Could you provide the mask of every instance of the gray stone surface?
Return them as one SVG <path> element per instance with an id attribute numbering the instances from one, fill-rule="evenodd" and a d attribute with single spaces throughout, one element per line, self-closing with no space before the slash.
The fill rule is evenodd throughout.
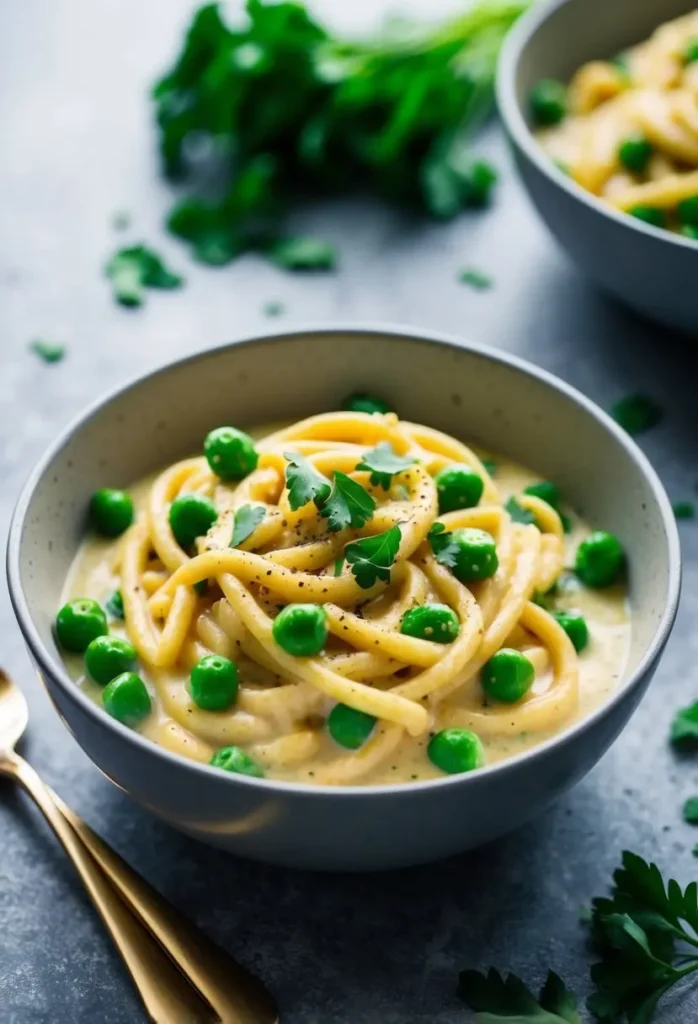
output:
<path id="1" fill-rule="evenodd" d="M 31 465 L 57 430 L 104 389 L 169 357 L 266 328 L 261 306 L 270 298 L 284 301 L 288 313 L 274 325 L 367 320 L 441 329 L 521 354 L 572 382 L 604 405 L 628 391 L 647 390 L 666 406 L 666 421 L 642 442 L 674 499 L 692 497 L 696 486 L 696 348 L 624 312 L 590 289 L 556 249 L 521 194 L 497 130 L 482 142 L 505 171 L 495 210 L 443 227 L 408 224 L 379 206 L 340 204 L 307 210 L 298 222 L 341 244 L 342 272 L 329 277 L 291 278 L 251 257 L 219 272 L 196 267 L 159 226 L 171 195 L 157 176 L 145 87 L 166 61 L 190 4 L 182 0 L 6 0 L 0 12 L 0 533 L 4 535 L 14 498 Z M 97 773 L 61 725 L 30 669 L 4 590 L 0 593 L 1 661 L 25 687 L 33 715 L 26 755 L 63 797 L 159 888 L 237 957 L 257 970 L 278 995 L 286 1024 L 452 1024 L 468 1018 L 452 995 L 458 968 L 493 963 L 537 980 L 551 963 L 582 993 L 587 992 L 587 956 L 576 907 L 604 888 L 622 849 L 630 846 L 685 881 L 697 873 L 690 849 L 698 836 L 680 820 L 681 803 L 696 787 L 696 763 L 678 763 L 665 742 L 672 709 L 697 697 L 698 524 L 681 525 L 686 566 L 684 593 L 677 627 L 650 693 L 625 733 L 593 773 L 542 819 L 488 848 L 439 865 L 380 876 L 314 876 L 237 861 L 178 835 L 141 811 Z M 3 783 L 0 787 L 0 1021 L 4 1024 L 122 1024 L 145 1019 L 124 971 L 62 852 L 27 800 Z M 119 208 L 131 211 L 135 228 L 126 237 L 154 241 L 188 277 L 185 291 L 153 296 L 139 313 L 114 307 L 99 269 L 117 240 L 109 220 Z M 71 351 L 64 363 L 47 367 L 26 350 L 35 336 L 66 341 Z M 494 274 L 497 287 L 481 295 L 455 283 L 457 269 L 472 264 Z M 698 994 L 662 1009 L 659 1024 L 697 1019 Z M 345 22 L 364 22 L 374 5 L 355 2 L 340 12 Z"/>

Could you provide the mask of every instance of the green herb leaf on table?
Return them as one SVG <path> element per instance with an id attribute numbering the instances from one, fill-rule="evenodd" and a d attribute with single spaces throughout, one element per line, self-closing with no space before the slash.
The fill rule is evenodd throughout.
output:
<path id="1" fill-rule="evenodd" d="M 513 974 L 503 976 L 492 967 L 486 974 L 475 971 L 462 971 L 459 977 L 458 994 L 465 1004 L 474 1011 L 477 1024 L 556 1024 L 582 1024 L 574 994 L 568 990 L 560 977 L 551 971 L 537 998 L 531 992 L 521 980 Z"/>
<path id="2" fill-rule="evenodd" d="M 531 511 L 523 507 L 514 497 L 510 497 L 505 506 L 506 511 L 508 512 L 513 522 L 525 525 L 536 525 L 536 517 Z"/>
<path id="3" fill-rule="evenodd" d="M 370 480 L 372 485 L 379 486 L 386 491 L 390 489 L 392 482 L 392 478 L 410 468 L 415 463 L 415 459 L 410 457 L 397 455 L 389 442 L 382 442 L 364 454 L 361 461 L 357 464 L 356 469 L 371 472 Z"/>
<path id="4" fill-rule="evenodd" d="M 359 528 L 365 525 L 372 517 L 376 508 L 376 503 L 372 496 L 359 484 L 344 473 L 335 472 L 331 492 L 324 502 L 320 512 L 322 516 L 328 518 L 328 529 L 334 533 L 348 527 Z"/>
<path id="5" fill-rule="evenodd" d="M 266 513 L 265 507 L 261 505 L 254 506 L 247 504 L 241 506 L 235 511 L 233 529 L 230 547 L 237 547 L 252 535 L 265 517 Z"/>
<path id="6" fill-rule="evenodd" d="M 112 218 L 112 226 L 114 230 L 121 231 L 125 230 L 131 225 L 131 215 L 126 211 L 117 211 Z"/>
<path id="7" fill-rule="evenodd" d="M 332 488 L 328 479 L 318 472 L 312 464 L 300 454 L 292 452 L 284 452 L 284 457 L 288 464 L 286 468 L 285 479 L 290 507 L 294 512 L 311 501 L 320 509 L 331 493 Z"/>
<path id="8" fill-rule="evenodd" d="M 263 308 L 263 312 L 265 316 L 272 318 L 280 316 L 285 312 L 285 306 L 281 301 L 271 300 L 264 304 Z"/>
<path id="9" fill-rule="evenodd" d="M 479 291 L 490 289 L 493 285 L 494 281 L 489 275 L 475 268 L 470 268 L 460 272 L 459 277 L 459 281 L 470 286 L 474 289 Z"/>
<path id="10" fill-rule="evenodd" d="M 115 300 L 122 305 L 129 307 L 140 307 L 144 302 L 144 288 L 163 289 L 175 289 L 181 287 L 184 279 L 168 269 L 159 255 L 144 245 L 138 245 L 121 249 L 114 254 L 106 265 L 105 272 L 111 283 Z"/>
<path id="11" fill-rule="evenodd" d="M 66 349 L 62 344 L 36 339 L 30 343 L 29 348 L 40 358 L 45 362 L 49 364 L 59 362 L 65 357 Z"/>
<path id="12" fill-rule="evenodd" d="M 684 803 L 683 808 L 683 818 L 686 823 L 694 825 L 698 825 L 698 796 L 689 797 Z"/>
<path id="13" fill-rule="evenodd" d="M 673 745 L 682 748 L 698 748 L 698 700 L 691 705 L 677 711 L 672 722 L 670 732 L 670 740 Z"/>
<path id="14" fill-rule="evenodd" d="M 196 258 L 218 266 L 251 249 L 269 252 L 269 241 L 279 237 L 285 214 L 301 191 L 340 195 L 361 190 L 439 217 L 452 217 L 465 207 L 487 204 L 497 175 L 486 161 L 474 159 L 469 149 L 472 135 L 492 110 L 495 64 L 504 35 L 528 5 L 526 0 L 481 0 L 440 26 L 399 23 L 362 42 L 336 37 L 314 19 L 301 3 L 247 1 L 247 19 L 242 25 L 228 26 L 217 4 L 206 4 L 195 13 L 175 63 L 153 88 L 162 164 L 167 177 L 187 182 L 191 190 L 170 215 L 169 228 L 192 245 Z M 270 249 L 278 262 L 293 269 L 326 268 L 334 258 L 329 249 L 310 251 L 293 240 L 293 250 Z M 209 165 L 229 167 L 227 186 L 216 202 L 204 202 L 195 195 L 211 176 Z M 193 149 L 208 146 L 212 159 L 189 159 Z"/>
<path id="15" fill-rule="evenodd" d="M 660 406 L 650 397 L 640 394 L 636 394 L 621 399 L 611 408 L 611 414 L 618 424 L 626 430 L 630 435 L 636 435 L 652 428 L 660 423 L 663 418 L 663 412 Z"/>
<path id="16" fill-rule="evenodd" d="M 333 246 L 321 239 L 308 236 L 297 236 L 277 240 L 266 252 L 268 258 L 275 264 L 281 268 L 293 271 L 324 271 L 334 269 L 336 262 L 336 252 Z"/>
<path id="17" fill-rule="evenodd" d="M 696 508 L 694 503 L 690 501 L 679 501 L 673 504 L 674 517 L 679 520 L 696 518 Z"/>
<path id="18" fill-rule="evenodd" d="M 345 557 L 358 584 L 363 589 L 370 589 L 377 581 L 390 582 L 390 570 L 398 553 L 401 540 L 401 531 L 399 526 L 395 525 L 385 532 L 349 543 L 345 548 Z"/>

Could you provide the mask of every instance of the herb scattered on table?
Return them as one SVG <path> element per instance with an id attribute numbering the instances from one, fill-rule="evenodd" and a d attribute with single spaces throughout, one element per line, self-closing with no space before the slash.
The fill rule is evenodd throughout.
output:
<path id="1" fill-rule="evenodd" d="M 361 42 L 334 36 L 299 3 L 247 0 L 247 20 L 240 26 L 228 26 L 218 5 L 208 3 L 196 11 L 175 64 L 153 87 L 163 171 L 169 178 L 187 183 L 191 194 L 177 204 L 167 220 L 171 231 L 191 244 L 195 259 L 219 266 L 250 250 L 262 251 L 282 266 L 294 269 L 328 269 L 335 255 L 324 242 L 282 238 L 285 213 L 302 194 L 371 193 L 442 219 L 452 217 L 465 207 L 486 205 L 497 177 L 494 167 L 470 154 L 471 137 L 492 110 L 496 58 L 507 31 L 527 6 L 526 0 L 479 0 L 470 10 L 435 28 L 395 22 Z M 200 186 L 214 166 L 224 170 L 226 186 L 215 198 L 202 196 Z M 200 159 L 207 148 L 212 160 Z"/>
<path id="2" fill-rule="evenodd" d="M 698 883 L 692 882 L 683 890 L 674 879 L 665 883 L 658 867 L 627 851 L 622 855 L 622 865 L 614 874 L 611 895 L 592 900 L 590 927 L 595 951 L 600 959 L 589 968 L 594 990 L 586 1004 L 593 1016 L 604 1024 L 650 1024 L 660 1000 L 668 990 L 698 970 Z M 576 999 L 558 976 L 551 972 L 537 999 L 519 978 L 511 974 L 505 978 L 492 969 L 486 974 L 466 970 L 460 975 L 459 996 L 475 1013 L 476 1024 L 581 1024 Z"/>
<path id="3" fill-rule="evenodd" d="M 409 469 L 414 464 L 415 458 L 397 455 L 389 442 L 381 442 L 372 449 L 364 453 L 361 461 L 357 464 L 356 469 L 371 472 L 370 481 L 373 486 L 379 486 L 386 491 L 390 489 L 393 477 Z"/>
<path id="4" fill-rule="evenodd" d="M 670 742 L 678 748 L 689 749 L 698 749 L 698 700 L 691 705 L 676 712 L 670 728 Z"/>
<path id="5" fill-rule="evenodd" d="M 169 270 L 160 256 L 155 252 L 144 245 L 140 244 L 135 246 L 120 249 L 111 257 L 105 268 L 105 273 L 111 283 L 114 298 L 119 304 L 129 307 L 140 307 L 145 299 L 144 288 L 163 289 L 177 289 L 183 284 L 183 278 Z"/>
<path id="6" fill-rule="evenodd" d="M 241 506 L 235 511 L 233 529 L 230 546 L 234 548 L 238 546 L 251 536 L 264 518 L 266 513 L 264 506 L 260 505 L 253 506 L 245 504 Z"/>
<path id="7" fill-rule="evenodd" d="M 698 796 L 689 797 L 684 803 L 683 808 L 683 820 L 689 824 L 698 825 Z"/>
<path id="8" fill-rule="evenodd" d="M 280 316 L 285 312 L 285 308 L 284 304 L 276 300 L 270 300 L 263 305 L 263 312 L 265 316 L 272 318 Z"/>
<path id="9" fill-rule="evenodd" d="M 125 230 L 131 226 L 131 215 L 126 211 L 117 211 L 114 215 L 112 221 L 112 226 L 114 230 L 121 231 Z"/>
<path id="10" fill-rule="evenodd" d="M 674 514 L 676 519 L 694 519 L 696 514 L 695 504 L 690 501 L 681 501 L 674 503 L 673 508 Z"/>
<path id="11" fill-rule="evenodd" d="M 381 534 L 364 538 L 346 545 L 345 550 L 345 557 L 358 584 L 363 589 L 369 589 L 378 581 L 389 582 L 391 567 L 397 555 L 401 540 L 401 530 L 397 524 Z"/>
<path id="12" fill-rule="evenodd" d="M 66 354 L 66 349 L 64 345 L 39 339 L 36 339 L 29 344 L 29 348 L 33 352 L 46 363 L 56 363 L 62 360 Z"/>
<path id="13" fill-rule="evenodd" d="M 345 474 L 340 472 L 335 472 L 331 492 L 324 502 L 320 511 L 322 516 L 328 518 L 328 529 L 333 532 L 339 531 L 348 527 L 361 528 L 371 519 L 376 508 L 376 503 L 374 499 L 362 486 Z"/>
<path id="14" fill-rule="evenodd" d="M 482 271 L 475 268 L 470 268 L 460 272 L 459 277 L 460 282 L 470 286 L 474 289 L 480 291 L 490 289 L 494 284 L 493 278 Z"/>
<path id="15" fill-rule="evenodd" d="M 626 430 L 629 434 L 634 435 L 647 431 L 660 423 L 663 417 L 663 412 L 661 408 L 652 398 L 642 394 L 638 394 L 622 398 L 611 407 L 611 414 L 618 424 Z"/>

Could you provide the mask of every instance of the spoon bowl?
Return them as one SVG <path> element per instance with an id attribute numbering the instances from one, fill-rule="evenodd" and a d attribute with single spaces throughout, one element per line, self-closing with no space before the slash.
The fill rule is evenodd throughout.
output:
<path id="1" fill-rule="evenodd" d="M 14 684 L 4 670 L 0 668 L 0 757 L 9 755 L 23 734 L 28 723 L 29 712 L 27 702 L 18 686 Z"/>

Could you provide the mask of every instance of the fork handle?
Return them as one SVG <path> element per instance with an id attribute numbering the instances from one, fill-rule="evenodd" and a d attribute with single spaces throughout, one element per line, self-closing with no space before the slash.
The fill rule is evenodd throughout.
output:
<path id="1" fill-rule="evenodd" d="M 278 1024 L 279 1017 L 275 1002 L 261 982 L 194 926 L 139 875 L 47 786 L 46 791 L 126 904 L 158 941 L 191 982 L 217 1012 L 223 1024 Z"/>
<path id="2" fill-rule="evenodd" d="M 185 1024 L 209 1024 L 215 1018 L 155 941 L 128 910 L 77 833 L 55 804 L 48 789 L 34 769 L 20 756 L 14 754 L 0 761 L 0 771 L 16 779 L 31 797 L 42 812 L 73 863 L 125 963 L 150 1017 L 155 1024 L 171 1024 L 175 1021 Z"/>

